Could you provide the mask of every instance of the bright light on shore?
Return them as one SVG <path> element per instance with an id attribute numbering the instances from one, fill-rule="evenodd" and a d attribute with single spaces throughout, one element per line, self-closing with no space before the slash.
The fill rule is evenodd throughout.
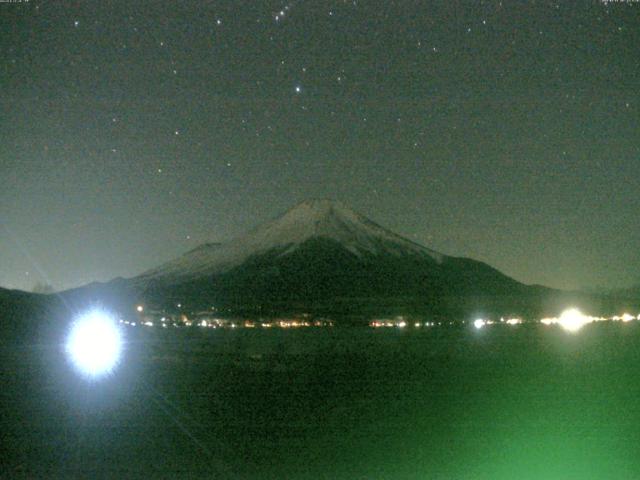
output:
<path id="1" fill-rule="evenodd" d="M 566 330 L 570 332 L 576 332 L 582 328 L 586 324 L 592 321 L 590 317 L 586 316 L 579 310 L 574 308 L 566 310 L 562 313 L 558 320 L 559 324 Z"/>
<path id="2" fill-rule="evenodd" d="M 480 329 L 486 325 L 486 321 L 482 319 L 476 319 L 473 323 L 475 328 L 478 329 Z"/>
<path id="3" fill-rule="evenodd" d="M 93 310 L 81 316 L 74 322 L 66 344 L 66 351 L 76 368 L 89 377 L 97 377 L 112 371 L 118 362 L 120 357 L 122 346 L 120 331 L 115 320 L 108 313 L 98 310 Z"/>

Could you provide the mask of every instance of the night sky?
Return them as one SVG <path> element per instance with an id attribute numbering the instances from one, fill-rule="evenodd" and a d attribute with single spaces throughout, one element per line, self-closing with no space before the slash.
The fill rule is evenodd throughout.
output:
<path id="1" fill-rule="evenodd" d="M 24 2 L 0 4 L 0 286 L 30 290 L 39 281 L 59 289 L 141 273 L 204 242 L 228 240 L 308 198 L 335 198 L 392 230 L 443 253 L 480 259 L 521 281 L 565 288 L 626 286 L 640 280 L 640 2 L 386 1 L 137 1 Z"/>

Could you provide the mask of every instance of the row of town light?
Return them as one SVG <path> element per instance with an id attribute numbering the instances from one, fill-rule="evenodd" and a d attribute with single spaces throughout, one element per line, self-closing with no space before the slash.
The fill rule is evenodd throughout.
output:
<path id="1" fill-rule="evenodd" d="M 640 314 L 636 316 L 626 313 L 620 316 L 614 316 L 609 318 L 588 316 L 584 314 L 577 308 L 566 309 L 559 317 L 554 317 L 544 318 L 539 321 L 544 325 L 559 325 L 568 332 L 576 332 L 589 323 L 605 321 L 616 321 L 629 322 L 635 320 L 640 320 Z M 506 323 L 512 325 L 522 323 L 522 320 L 518 319 L 501 320 L 501 322 L 494 322 L 490 320 L 481 319 L 477 319 L 473 322 L 475 329 L 480 329 L 488 325 L 496 323 Z"/>
<path id="2" fill-rule="evenodd" d="M 108 312 L 98 309 L 94 309 L 78 316 L 72 324 L 65 346 L 68 357 L 77 369 L 84 375 L 90 378 L 98 377 L 113 370 L 119 361 L 121 356 L 123 342 L 121 333 L 115 320 Z M 634 320 L 640 320 L 640 315 L 636 316 L 627 313 L 609 318 L 587 316 L 574 307 L 563 312 L 559 317 L 545 318 L 539 321 L 544 325 L 553 325 L 557 324 L 569 332 L 576 332 L 589 323 L 604 321 L 613 321 L 630 322 Z M 478 330 L 495 323 L 500 323 L 512 325 L 523 323 L 521 319 L 520 318 L 502 319 L 498 322 L 482 319 L 476 319 L 473 323 L 474 327 Z M 401 316 L 394 322 L 373 320 L 371 326 L 395 326 L 403 329 L 409 324 Z M 312 326 L 311 322 L 283 321 L 273 323 L 284 328 L 300 326 Z M 413 327 L 428 326 L 434 326 L 434 322 L 415 322 Z M 267 323 L 261 326 L 267 327 Z"/>

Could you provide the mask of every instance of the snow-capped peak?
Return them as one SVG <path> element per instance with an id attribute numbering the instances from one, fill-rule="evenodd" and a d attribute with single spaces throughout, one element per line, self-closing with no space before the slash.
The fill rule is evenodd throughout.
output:
<path id="1" fill-rule="evenodd" d="M 408 240 L 387 230 L 350 209 L 339 202 L 327 200 L 313 200 L 300 203 L 273 221 L 262 225 L 245 235 L 223 244 L 209 244 L 197 248 L 177 259 L 145 273 L 141 277 L 150 278 L 164 276 L 185 278 L 222 273 L 241 264 L 252 256 L 278 250 L 282 256 L 295 250 L 304 242 L 313 238 L 332 239 L 357 256 L 389 254 L 397 256 L 408 255 L 427 256 L 438 262 L 442 260 L 442 255 Z"/>

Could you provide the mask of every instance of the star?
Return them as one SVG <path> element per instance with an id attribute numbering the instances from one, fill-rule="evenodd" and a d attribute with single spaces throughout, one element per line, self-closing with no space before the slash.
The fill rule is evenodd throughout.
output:
<path id="1" fill-rule="evenodd" d="M 297 85 L 295 88 L 295 92 L 297 93 L 301 93 L 302 89 L 301 86 Z"/>
<path id="2" fill-rule="evenodd" d="M 78 27 L 80 22 L 77 20 L 75 20 L 74 23 L 74 27 Z"/>

